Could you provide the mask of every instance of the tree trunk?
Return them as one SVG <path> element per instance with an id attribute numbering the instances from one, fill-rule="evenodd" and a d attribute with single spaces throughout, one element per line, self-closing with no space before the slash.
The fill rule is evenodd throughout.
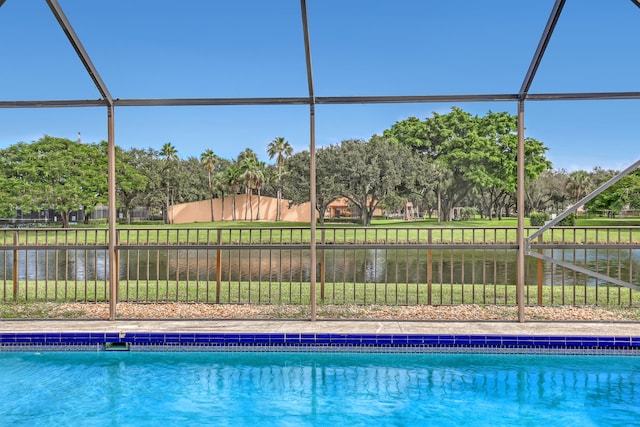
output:
<path id="1" fill-rule="evenodd" d="M 276 221 L 281 221 L 281 199 L 282 197 L 280 188 L 278 188 L 277 193 L 277 204 Z"/>
<path id="2" fill-rule="evenodd" d="M 211 219 L 212 223 L 213 222 L 215 221 L 214 214 L 214 201 L 212 197 L 210 200 Z"/>
<path id="3" fill-rule="evenodd" d="M 321 199 L 316 201 L 316 210 L 318 214 L 318 221 L 320 225 L 324 225 L 325 214 L 328 204 L 324 203 L 324 199 Z"/>
<path id="4" fill-rule="evenodd" d="M 374 210 L 375 212 L 375 207 L 366 205 L 365 203 L 363 210 L 362 208 L 362 223 L 364 226 L 368 226 L 371 224 L 371 220 L 373 215 Z M 405 207 L 405 212 L 406 210 L 406 205 Z"/>
<path id="5" fill-rule="evenodd" d="M 448 200 L 446 200 L 442 202 L 442 221 L 447 222 L 451 220 L 451 212 L 453 207 L 451 202 Z"/>
<path id="6" fill-rule="evenodd" d="M 438 215 L 437 222 L 439 225 L 442 217 L 442 211 L 441 196 L 441 192 L 439 187 L 438 186 L 437 197 L 437 207 Z"/>
<path id="7" fill-rule="evenodd" d="M 165 223 L 170 224 L 171 222 L 169 211 L 170 207 L 170 196 L 169 192 L 167 192 L 166 209 L 166 218 Z"/>
<path id="8" fill-rule="evenodd" d="M 62 211 L 61 214 L 62 228 L 69 228 L 69 225 L 70 211 Z"/>
<path id="9" fill-rule="evenodd" d="M 225 197 L 224 193 L 222 193 L 221 198 L 221 209 L 222 213 L 221 214 L 221 221 L 223 221 L 224 223 L 225 219 L 224 206 Z"/>
<path id="10" fill-rule="evenodd" d="M 236 194 L 234 191 L 233 195 L 232 204 L 232 221 L 236 221 Z"/>
<path id="11" fill-rule="evenodd" d="M 244 218 L 245 222 L 247 220 L 248 206 L 250 199 L 249 191 L 245 189 L 245 207 Z"/>
<path id="12" fill-rule="evenodd" d="M 368 210 L 366 214 L 366 224 L 364 225 L 368 226 L 371 225 L 371 222 L 374 210 Z"/>
<path id="13" fill-rule="evenodd" d="M 260 219 L 260 214 L 261 196 L 261 192 L 259 188 L 258 188 L 257 192 L 258 198 L 258 205 L 257 209 L 256 220 L 259 221 Z"/>
<path id="14" fill-rule="evenodd" d="M 173 195 L 173 191 L 171 194 L 170 207 L 170 214 L 171 212 L 170 220 L 170 224 L 174 224 L 174 219 L 175 221 L 174 214 L 174 206 L 173 206 L 175 202 Z"/>
<path id="15" fill-rule="evenodd" d="M 211 170 L 209 170 L 208 173 L 208 187 L 211 203 L 210 208 L 211 206 L 211 221 L 213 222 L 215 221 L 214 216 L 213 200 L 212 187 L 211 174 Z"/>

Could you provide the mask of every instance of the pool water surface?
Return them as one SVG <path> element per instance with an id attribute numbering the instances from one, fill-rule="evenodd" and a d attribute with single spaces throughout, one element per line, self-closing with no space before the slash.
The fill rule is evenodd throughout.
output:
<path id="1" fill-rule="evenodd" d="M 373 422 L 381 426 L 533 425 L 630 426 L 640 420 L 640 358 L 631 356 L 582 356 L 526 354 L 436 354 L 277 352 L 0 352 L 0 419 L 7 425 L 50 426 L 54 425 L 137 426 L 163 425 L 268 426 L 371 426 Z"/>

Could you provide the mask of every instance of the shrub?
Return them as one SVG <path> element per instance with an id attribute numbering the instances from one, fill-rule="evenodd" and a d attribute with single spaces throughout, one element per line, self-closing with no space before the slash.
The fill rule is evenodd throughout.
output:
<path id="1" fill-rule="evenodd" d="M 132 219 L 131 221 L 131 225 L 142 226 L 148 225 L 153 226 L 160 226 L 165 224 L 163 220 L 139 220 Z M 121 224 L 126 224 L 126 220 L 123 219 L 118 222 Z"/>
<path id="2" fill-rule="evenodd" d="M 88 224 L 106 224 L 108 223 L 108 219 L 106 218 L 98 218 L 96 219 L 90 218 L 88 222 L 90 223 Z"/>
<path id="3" fill-rule="evenodd" d="M 339 223 L 352 224 L 356 224 L 360 223 L 360 219 L 356 217 L 354 218 L 350 217 L 330 218 L 325 217 L 324 222 L 327 223 Z"/>
<path id="4" fill-rule="evenodd" d="M 572 213 L 570 214 L 558 223 L 558 226 L 566 226 L 570 227 L 571 226 L 575 226 L 576 217 L 575 213 Z"/>
<path id="5" fill-rule="evenodd" d="M 532 212 L 530 215 L 530 222 L 531 226 L 543 226 L 550 218 L 549 214 L 545 212 Z"/>
<path id="6" fill-rule="evenodd" d="M 474 207 L 465 207 L 461 210 L 460 215 L 460 219 L 464 221 L 467 221 L 473 219 L 478 213 L 477 209 Z"/>

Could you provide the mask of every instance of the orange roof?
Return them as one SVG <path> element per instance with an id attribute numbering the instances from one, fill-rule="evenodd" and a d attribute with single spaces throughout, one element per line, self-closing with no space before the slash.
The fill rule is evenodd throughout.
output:
<path id="1" fill-rule="evenodd" d="M 330 208 L 347 207 L 349 206 L 349 202 L 347 198 L 341 198 L 333 201 L 327 206 Z"/>

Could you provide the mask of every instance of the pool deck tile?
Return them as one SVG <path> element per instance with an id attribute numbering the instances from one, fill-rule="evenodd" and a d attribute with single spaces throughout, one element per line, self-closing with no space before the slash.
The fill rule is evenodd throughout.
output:
<path id="1" fill-rule="evenodd" d="M 366 335 L 368 339 L 383 335 L 395 335 L 404 337 L 411 335 L 424 335 L 439 336 L 440 340 L 471 340 L 470 336 L 479 335 L 496 339 L 510 335 L 518 336 L 520 340 L 534 341 L 534 337 L 543 337 L 552 341 L 566 337 L 574 342 L 604 336 L 610 345 L 627 345 L 640 342 L 640 322 L 549 322 L 533 321 L 521 323 L 515 322 L 433 322 L 407 321 L 344 321 L 322 320 L 313 322 L 306 320 L 289 321 L 227 320 L 124 320 L 109 321 L 60 320 L 0 320 L 0 333 L 59 333 L 63 336 L 71 336 L 78 337 L 79 333 L 86 333 L 86 338 L 93 337 L 97 334 L 104 334 L 108 340 L 130 332 L 137 336 L 154 337 L 161 333 L 177 340 L 195 339 L 195 333 L 219 333 L 239 341 L 241 334 L 253 334 L 257 336 L 268 334 L 278 334 L 286 340 L 293 339 L 299 340 L 319 336 L 327 337 L 330 333 L 332 340 L 349 341 L 349 334 Z"/>

